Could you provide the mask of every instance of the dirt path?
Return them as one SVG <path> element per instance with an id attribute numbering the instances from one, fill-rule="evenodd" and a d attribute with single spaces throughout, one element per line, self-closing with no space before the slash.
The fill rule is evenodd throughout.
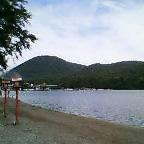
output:
<path id="1" fill-rule="evenodd" d="M 125 126 L 115 124 L 99 120 L 88 118 L 81 117 L 73 115 L 66 114 L 58 112 L 51 111 L 37 107 L 26 104 L 21 103 L 21 111 L 20 124 L 17 126 L 12 126 L 11 123 L 14 119 L 14 109 L 11 108 L 15 106 L 11 99 L 10 105 L 11 109 L 9 112 L 9 118 L 7 122 L 11 125 L 3 126 L 5 122 L 0 113 L 0 122 L 1 120 L 0 129 L 0 144 L 144 144 L 144 128 L 136 128 Z M 0 106 L 1 108 L 1 103 Z"/>

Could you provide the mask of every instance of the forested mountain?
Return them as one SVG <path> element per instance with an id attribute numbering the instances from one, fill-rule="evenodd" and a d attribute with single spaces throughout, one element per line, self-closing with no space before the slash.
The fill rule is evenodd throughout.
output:
<path id="1" fill-rule="evenodd" d="M 14 73 L 18 73 L 22 76 L 24 80 L 32 81 L 36 83 L 40 83 L 45 82 L 49 84 L 57 84 L 61 86 L 62 87 L 77 88 L 81 88 L 88 87 L 86 88 L 109 89 L 144 89 L 144 62 L 138 61 L 125 61 L 116 63 L 108 64 L 99 64 L 99 63 L 88 66 L 81 65 L 79 64 L 71 63 L 57 57 L 51 56 L 38 56 L 20 65 L 8 72 L 8 76 Z"/>
<path id="2" fill-rule="evenodd" d="M 34 58 L 33 58 L 16 67 L 8 72 L 8 75 L 15 74 L 13 73 L 18 73 L 22 76 L 24 80 L 40 80 L 55 79 L 59 78 L 63 76 L 65 76 L 78 71 L 84 67 L 86 66 L 84 66 L 79 64 L 71 63 L 57 57 L 53 56 L 39 56 Z"/>
<path id="3" fill-rule="evenodd" d="M 69 87 L 87 87 L 91 88 L 108 89 L 106 88 L 113 89 L 144 89 L 144 62 L 136 61 L 123 61 L 125 62 L 121 62 L 110 64 L 94 64 L 84 68 L 79 72 L 78 72 L 74 75 L 73 75 L 69 78 L 69 82 L 67 79 L 65 83 L 68 81 L 67 85 L 70 84 Z"/>

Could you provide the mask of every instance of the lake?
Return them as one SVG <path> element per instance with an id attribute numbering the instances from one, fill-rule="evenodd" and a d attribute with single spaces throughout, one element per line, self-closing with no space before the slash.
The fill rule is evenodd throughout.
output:
<path id="1" fill-rule="evenodd" d="M 144 91 L 142 90 L 80 90 L 76 91 L 76 90 L 72 91 L 58 90 L 52 90 L 50 91 L 21 91 L 20 94 L 20 100 L 27 103 L 45 108 L 51 109 L 57 111 L 74 114 L 83 116 L 87 117 L 91 117 L 104 120 L 107 120 L 120 123 L 131 125 L 140 126 L 144 126 Z M 12 97 L 14 94 L 12 91 L 10 94 Z"/>

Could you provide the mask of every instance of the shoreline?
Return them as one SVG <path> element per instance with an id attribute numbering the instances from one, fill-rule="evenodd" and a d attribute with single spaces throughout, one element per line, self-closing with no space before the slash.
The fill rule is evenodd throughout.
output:
<path id="1" fill-rule="evenodd" d="M 140 128 L 144 128 L 144 127 L 139 125 L 135 125 L 127 124 L 123 122 L 120 122 L 112 120 L 104 119 L 97 117 L 84 115 L 72 113 L 68 112 L 60 111 L 52 109 L 46 108 L 42 106 L 28 103 L 24 102 L 21 101 L 21 103 L 29 105 L 33 107 L 37 107 L 38 108 L 48 110 L 46 111 L 51 111 L 60 113 L 70 115 L 76 116 L 80 117 L 85 118 L 96 120 L 103 121 L 103 122 L 110 123 L 123 126 L 129 127 Z"/>
<path id="2" fill-rule="evenodd" d="M 77 114 L 68 112 L 60 111 L 44 107 L 45 106 L 37 105 L 21 101 L 19 102 L 25 105 L 29 105 L 33 107 L 38 107 L 36 108 L 44 109 L 48 111 L 52 111 L 66 114 L 80 117 L 85 118 L 91 119 L 98 120 L 114 124 L 118 125 L 131 127 L 140 128 L 144 128 L 143 124 L 142 126 L 140 125 L 132 125 L 127 123 L 115 121 L 113 120 L 104 119 L 97 117 L 85 115 Z M 10 101 L 12 100 L 16 100 L 15 99 L 14 97 L 9 97 Z M 1 103 L 1 99 L 0 97 L 0 101 Z"/>
<path id="3" fill-rule="evenodd" d="M 21 102 L 20 103 L 20 124 L 14 127 L 11 123 L 15 120 L 14 113 L 14 100 L 9 100 L 9 106 L 10 108 L 8 114 L 8 120 L 10 124 L 6 126 L 0 125 L 0 143 L 7 144 L 9 139 L 12 144 L 32 144 L 60 144 L 143 144 L 144 138 L 144 129 L 142 128 L 126 125 L 114 123 L 110 121 L 101 120 L 93 118 L 89 118 L 72 114 L 68 114 L 66 113 L 49 110 L 38 106 L 34 106 Z M 0 107 L 2 106 L 1 99 L 0 100 Z M 2 118 L 1 116 L 0 114 L 0 118 Z"/>

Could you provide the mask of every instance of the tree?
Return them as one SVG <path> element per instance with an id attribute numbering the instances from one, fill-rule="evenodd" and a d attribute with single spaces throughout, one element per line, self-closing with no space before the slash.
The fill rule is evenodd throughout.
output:
<path id="1" fill-rule="evenodd" d="M 35 42 L 35 41 L 37 38 L 26 29 L 26 25 L 29 24 L 29 20 L 31 19 L 31 15 L 27 10 L 25 7 L 25 6 L 27 2 L 26 0 L 0 0 L 0 67 L 6 69 L 7 67 L 7 56 L 16 56 L 17 59 L 19 57 L 17 56 L 22 56 L 22 50 L 25 49 L 30 49 L 31 43 Z"/>

